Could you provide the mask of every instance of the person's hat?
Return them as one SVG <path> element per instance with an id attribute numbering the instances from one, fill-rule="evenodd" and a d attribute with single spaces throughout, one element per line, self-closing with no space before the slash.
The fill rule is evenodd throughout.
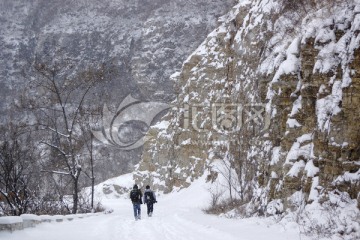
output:
<path id="1" fill-rule="evenodd" d="M 150 189 L 150 186 L 148 185 L 147 184 L 146 189 Z"/>
<path id="2" fill-rule="evenodd" d="M 138 189 L 138 187 L 136 183 L 133 187 L 133 189 Z"/>

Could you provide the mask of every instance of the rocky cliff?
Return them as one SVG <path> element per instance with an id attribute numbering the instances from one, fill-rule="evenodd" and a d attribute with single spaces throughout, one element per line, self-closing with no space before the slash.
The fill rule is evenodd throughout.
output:
<path id="1" fill-rule="evenodd" d="M 166 192 L 189 186 L 193 180 L 204 174 L 208 175 L 208 181 L 216 182 L 221 175 L 231 182 L 232 194 L 244 202 L 250 202 L 252 214 L 262 212 L 270 202 L 281 201 L 286 209 L 299 206 L 295 199 L 300 195 L 303 203 L 324 202 L 334 195 L 345 196 L 350 201 L 357 200 L 360 207 L 360 108 L 360 1 L 327 1 L 300 1 L 293 6 L 285 1 L 271 0 L 267 1 L 242 1 L 220 19 L 221 23 L 183 64 L 181 71 L 172 76 L 176 84 L 177 97 L 170 112 L 155 126 L 151 128 L 148 134 L 149 141 L 145 144 L 142 159 L 136 174 L 136 179 L 150 182 L 156 187 Z M 220 170 L 219 164 L 228 168 L 227 174 Z"/>

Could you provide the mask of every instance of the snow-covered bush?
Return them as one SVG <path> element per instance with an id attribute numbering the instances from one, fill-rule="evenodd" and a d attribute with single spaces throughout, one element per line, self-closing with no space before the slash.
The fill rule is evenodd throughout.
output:
<path id="1" fill-rule="evenodd" d="M 266 212 L 269 215 L 275 215 L 283 213 L 284 209 L 284 207 L 281 199 L 277 199 L 272 201 L 267 205 Z"/>
<path id="2" fill-rule="evenodd" d="M 357 206 L 356 200 L 351 199 L 347 193 L 336 191 L 332 191 L 322 197 L 321 202 L 316 201 L 301 208 L 300 207 L 296 213 L 293 213 L 296 221 L 300 226 L 303 233 L 309 236 L 315 237 L 318 239 L 360 239 L 360 212 Z"/>

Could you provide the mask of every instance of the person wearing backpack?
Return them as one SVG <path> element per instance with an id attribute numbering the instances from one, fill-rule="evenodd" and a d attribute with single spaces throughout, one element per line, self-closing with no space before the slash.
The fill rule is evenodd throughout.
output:
<path id="1" fill-rule="evenodd" d="M 151 217 L 153 212 L 153 204 L 156 203 L 157 203 L 156 197 L 153 191 L 151 190 L 149 185 L 147 185 L 145 190 L 143 200 L 144 204 L 147 204 L 147 213 L 149 217 Z"/>
<path id="2" fill-rule="evenodd" d="M 140 220 L 141 218 L 141 211 L 142 197 L 142 193 L 141 191 L 136 184 L 133 187 L 133 188 L 130 193 L 130 198 L 132 202 L 133 206 L 135 220 Z"/>

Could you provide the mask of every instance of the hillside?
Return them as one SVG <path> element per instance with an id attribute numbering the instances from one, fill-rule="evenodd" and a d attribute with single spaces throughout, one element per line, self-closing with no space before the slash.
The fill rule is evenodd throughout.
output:
<path id="1" fill-rule="evenodd" d="M 121 0 L 84 0 L 78 1 L 64 0 L 1 0 L 0 8 L 0 124 L 4 125 L 17 117 L 22 121 L 26 120 L 26 124 L 33 123 L 32 115 L 27 113 L 20 115 L 18 108 L 22 100 L 30 94 L 34 85 L 30 82 L 39 77 L 30 70 L 35 62 L 50 65 L 62 58 L 74 64 L 73 71 L 77 75 L 89 68 L 102 65 L 106 72 L 105 83 L 97 87 L 90 105 L 101 110 L 105 104 L 114 112 L 123 99 L 130 94 L 135 98 L 148 101 L 152 100 L 168 102 L 174 99 L 174 83 L 169 77 L 175 71 L 180 69 L 182 63 L 186 58 L 217 25 L 217 18 L 226 12 L 234 4 L 234 0 L 218 1 L 208 1 L 158 0 L 125 1 Z M 100 150 L 96 157 L 101 159 L 105 156 L 105 161 L 99 161 L 99 169 L 96 173 L 98 182 L 127 172 L 140 160 L 141 148 L 131 151 L 124 151 L 106 146 Z M 38 96 L 45 97 L 37 89 Z M 135 127 L 133 135 L 138 132 Z"/>

